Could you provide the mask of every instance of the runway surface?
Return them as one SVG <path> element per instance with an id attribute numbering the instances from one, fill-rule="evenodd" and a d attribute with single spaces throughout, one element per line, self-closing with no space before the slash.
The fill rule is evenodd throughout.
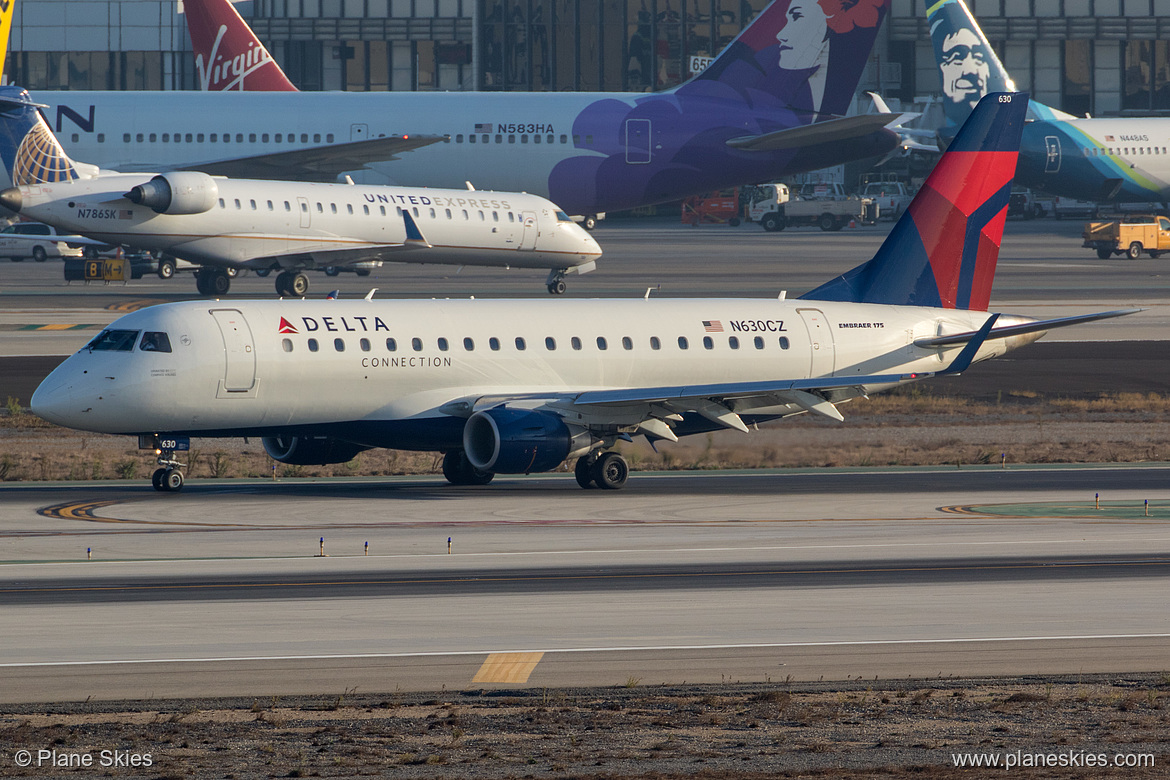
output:
<path id="1" fill-rule="evenodd" d="M 249 695 L 563 685 L 831 679 L 981 674 L 1031 674 L 1170 669 L 1170 620 L 1164 609 L 1170 585 L 1170 466 L 1145 467 L 936 469 L 637 475 L 621 494 L 584 493 L 565 475 L 508 479 L 484 489 L 455 489 L 428 478 L 277 483 L 196 483 L 176 497 L 139 487 L 78 485 L 0 487 L 0 618 L 9 629 L 0 670 L 0 700 L 17 701 L 154 696 Z M 1091 489 L 1110 502 L 1100 513 L 1049 517 L 1041 506 L 1092 500 Z M 1028 515 L 980 513 L 988 504 L 1042 505 Z M 1131 510 L 1148 498 L 1154 506 L 1149 517 Z"/>

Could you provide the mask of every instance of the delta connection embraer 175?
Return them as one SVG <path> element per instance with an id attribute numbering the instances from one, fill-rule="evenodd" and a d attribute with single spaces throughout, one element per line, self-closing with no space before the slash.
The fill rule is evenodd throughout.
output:
<path id="1" fill-rule="evenodd" d="M 1021 144 L 1016 183 L 1063 197 L 1104 202 L 1170 202 L 1170 118 L 1078 118 L 1032 100 Z M 942 80 L 943 102 L 948 125 L 938 132 L 942 142 L 962 124 L 980 99 L 990 92 L 1015 90 L 1013 81 L 962 0 L 925 0 L 930 33 Z"/>
<path id="2" fill-rule="evenodd" d="M 107 242 L 161 251 L 205 266 L 195 273 L 200 293 L 221 296 L 230 288 L 228 269 L 244 267 L 263 272 L 279 270 L 275 286 L 280 295 L 303 296 L 310 282 L 300 269 L 345 266 L 372 260 L 549 269 L 548 290 L 556 294 L 565 292 L 564 274 L 591 272 L 601 251 L 591 236 L 547 199 L 523 193 L 226 179 L 191 170 L 154 175 L 99 172 L 69 160 L 22 88 L 0 86 L 0 155 L 15 186 L 0 192 L 0 206 L 61 229 Z"/>
<path id="3" fill-rule="evenodd" d="M 1050 328 L 1122 314 L 1113 312 L 1046 321 L 986 312 L 1003 229 L 1027 95 L 996 94 L 981 103 L 873 259 L 795 300 L 731 299 L 525 301 L 521 300 L 410 300 L 185 302 L 150 307 L 120 318 L 43 380 L 31 400 L 32 411 L 51 422 L 92 432 L 140 435 L 140 445 L 161 450 L 153 482 L 160 491 L 181 489 L 184 477 L 174 456 L 197 436 L 257 436 L 274 459 L 291 464 L 341 463 L 375 446 L 443 452 L 443 474 L 455 484 L 487 484 L 495 474 L 545 472 L 572 458 L 582 487 L 619 488 L 627 481 L 628 465 L 612 445 L 638 434 L 657 441 L 726 427 L 746 432 L 752 424 L 808 411 L 841 421 L 840 403 L 932 375 L 951 374 L 1036 339 Z"/>
<path id="4" fill-rule="evenodd" d="M 885 126 L 900 120 L 900 115 L 846 116 L 890 0 L 815 2 L 774 0 L 703 70 L 687 83 L 661 93 L 549 92 L 334 92 L 48 91 L 36 96 L 72 156 L 120 172 L 187 169 L 232 176 L 327 181 L 368 166 L 356 180 L 404 185 L 457 188 L 469 181 L 479 188 L 527 192 L 549 198 L 569 214 L 589 218 L 600 213 L 670 201 L 708 191 L 777 178 L 890 153 L 899 138 Z M 207 52 L 205 68 L 241 52 L 224 48 L 244 38 L 225 34 L 219 50 Z"/>

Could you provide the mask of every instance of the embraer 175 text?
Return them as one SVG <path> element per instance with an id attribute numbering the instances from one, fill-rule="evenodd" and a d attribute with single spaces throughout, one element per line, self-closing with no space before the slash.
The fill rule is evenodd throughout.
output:
<path id="1" fill-rule="evenodd" d="M 1170 118 L 1078 118 L 1032 100 L 1029 107 L 1029 120 L 1022 137 L 1016 183 L 1061 197 L 1102 202 L 1170 202 Z M 980 99 L 990 92 L 1015 90 L 1014 82 L 962 0 L 925 0 L 930 33 L 942 80 L 943 104 L 949 126 L 939 130 L 942 142 L 962 124 Z"/>
<path id="2" fill-rule="evenodd" d="M 443 452 L 443 474 L 455 484 L 487 484 L 495 474 L 546 472 L 573 458 L 582 487 L 621 488 L 629 468 L 613 444 L 638 434 L 657 441 L 724 428 L 747 432 L 752 424 L 807 411 L 841 421 L 840 403 L 930 376 L 959 373 L 969 365 L 1035 340 L 1050 328 L 1122 314 L 1113 312 L 1046 321 L 987 312 L 1027 101 L 1026 95 L 995 94 L 980 104 L 873 259 L 795 300 L 746 299 L 525 301 L 521 300 L 411 300 L 186 302 L 154 306 L 123 316 L 60 366 L 36 389 L 30 407 L 46 420 L 76 429 L 140 436 L 140 445 L 161 450 L 153 484 L 160 490 L 178 490 L 184 479 L 175 455 L 195 436 L 257 436 L 273 458 L 289 464 L 341 463 L 372 447 Z"/>
<path id="3" fill-rule="evenodd" d="M 275 287 L 281 295 L 302 296 L 310 284 L 300 269 L 347 266 L 373 260 L 548 269 L 547 289 L 556 294 L 565 292 L 564 274 L 593 271 L 601 251 L 592 237 L 547 199 L 523 193 L 228 179 L 190 170 L 156 175 L 97 172 L 68 158 L 24 91 L 16 87 L 0 87 L 0 108 L 7 133 L 0 138 L 0 155 L 15 186 L 0 192 L 0 206 L 66 231 L 106 242 L 165 252 L 204 266 L 195 274 L 200 293 L 221 296 L 230 289 L 229 269 L 279 270 Z"/>
<path id="4" fill-rule="evenodd" d="M 901 115 L 846 116 L 890 0 L 838 3 L 838 12 L 828 18 L 818 2 L 804 3 L 804 13 L 789 13 L 790 0 L 775 0 L 700 73 L 683 85 L 661 93 L 501 92 L 46 92 L 36 97 L 49 105 L 46 114 L 73 157 L 121 172 L 187 169 L 232 176 L 327 181 L 368 166 L 355 181 L 458 189 L 468 181 L 478 188 L 527 192 L 551 199 L 569 214 L 590 219 L 599 213 L 670 201 L 712 190 L 758 182 L 890 153 L 899 137 L 886 127 Z M 234 33 L 223 35 L 220 50 L 208 51 L 209 85 L 215 81 L 215 63 L 232 54 L 231 43 L 249 40 Z M 223 16 L 225 25 L 243 24 Z"/>

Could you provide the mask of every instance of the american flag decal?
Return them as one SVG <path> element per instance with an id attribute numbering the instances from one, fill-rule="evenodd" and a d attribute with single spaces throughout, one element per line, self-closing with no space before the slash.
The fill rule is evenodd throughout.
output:
<path id="1" fill-rule="evenodd" d="M 724 331 L 724 329 L 721 321 L 715 320 L 710 321 L 703 321 L 704 331 L 708 333 L 720 333 Z"/>
<path id="2" fill-rule="evenodd" d="M 298 332 L 296 328 L 283 317 L 281 316 L 278 331 L 280 333 L 286 333 L 297 334 Z"/>
<path id="3" fill-rule="evenodd" d="M 132 219 L 133 211 L 128 209 L 118 210 L 118 219 Z"/>
<path id="4" fill-rule="evenodd" d="M 1105 141 L 1108 142 L 1114 142 L 1114 136 L 1110 135 L 1106 135 L 1105 137 Z"/>
<path id="5" fill-rule="evenodd" d="M 475 133 L 493 133 L 493 123 L 476 123 L 475 126 Z"/>

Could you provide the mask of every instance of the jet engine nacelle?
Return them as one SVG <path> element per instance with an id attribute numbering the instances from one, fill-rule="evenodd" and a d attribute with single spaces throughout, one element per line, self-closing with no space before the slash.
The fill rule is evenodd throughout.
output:
<path id="1" fill-rule="evenodd" d="M 349 462 L 359 453 L 370 448 L 327 437 L 278 436 L 262 438 L 263 447 L 270 457 L 280 462 L 293 465 L 323 465 Z"/>
<path id="2" fill-rule="evenodd" d="M 179 171 L 154 176 L 149 182 L 134 187 L 124 196 L 132 202 L 148 207 L 160 214 L 197 214 L 207 212 L 214 206 L 218 196 L 218 185 L 212 177 L 204 173 L 195 171 Z"/>
<path id="3" fill-rule="evenodd" d="M 464 450 L 471 464 L 480 470 L 496 473 L 520 473 L 543 472 L 554 468 L 575 452 L 587 452 L 592 440 L 588 432 L 582 429 L 571 430 L 558 415 L 548 412 L 500 407 L 474 413 L 466 422 L 463 434 Z"/>

